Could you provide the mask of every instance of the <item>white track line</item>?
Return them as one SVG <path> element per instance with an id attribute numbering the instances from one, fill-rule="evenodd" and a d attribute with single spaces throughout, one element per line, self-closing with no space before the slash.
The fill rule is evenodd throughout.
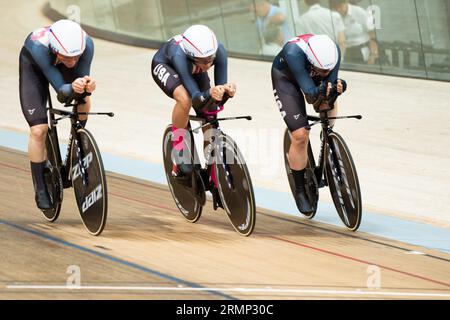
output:
<path id="1" fill-rule="evenodd" d="M 292 289 L 257 288 L 206 288 L 202 287 L 198 288 L 190 287 L 153 287 L 121 286 L 66 286 L 34 285 L 8 285 L 7 289 L 20 289 L 43 290 L 94 290 L 117 291 L 206 291 L 229 292 L 252 293 L 286 293 L 309 294 L 340 295 L 357 295 L 380 296 L 397 296 L 420 297 L 435 297 L 450 298 L 450 293 L 433 293 L 411 292 L 400 292 L 378 291 L 369 291 L 355 290 L 351 291 L 337 290 L 314 290 Z"/>

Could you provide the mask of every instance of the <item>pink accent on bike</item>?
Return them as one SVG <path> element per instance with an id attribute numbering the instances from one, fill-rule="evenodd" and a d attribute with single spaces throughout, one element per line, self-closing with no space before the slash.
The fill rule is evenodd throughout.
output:
<path id="1" fill-rule="evenodd" d="M 215 116 L 216 115 L 220 112 L 224 110 L 224 106 L 222 105 L 223 106 L 218 106 L 220 107 L 216 110 L 212 111 L 205 111 L 204 114 L 209 117 L 211 116 Z"/>
<path id="2" fill-rule="evenodd" d="M 173 149 L 177 150 L 175 151 L 180 151 L 184 149 L 184 142 L 183 144 L 185 130 L 176 128 L 175 125 L 172 125 L 172 143 Z"/>
<path id="3" fill-rule="evenodd" d="M 218 187 L 218 182 L 216 172 L 216 167 L 213 162 L 213 164 L 211 170 L 210 178 L 211 180 L 214 184 L 217 189 Z"/>

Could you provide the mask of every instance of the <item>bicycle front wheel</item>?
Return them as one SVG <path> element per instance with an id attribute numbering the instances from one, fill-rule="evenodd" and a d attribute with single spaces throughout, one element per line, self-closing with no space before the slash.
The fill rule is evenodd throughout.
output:
<path id="1" fill-rule="evenodd" d="M 236 143 L 228 136 L 222 133 L 219 137 L 218 150 L 216 148 L 216 154 L 215 163 L 213 169 L 215 169 L 218 182 L 218 187 L 219 195 L 228 217 L 235 230 L 240 234 L 244 236 L 249 236 L 253 231 L 255 225 L 256 215 L 255 200 L 253 187 L 246 163 Z"/>
<path id="2" fill-rule="evenodd" d="M 165 173 L 170 191 L 177 207 L 185 219 L 193 224 L 200 218 L 202 211 L 202 205 L 201 203 L 194 194 L 191 181 L 186 181 L 187 184 L 177 180 L 178 178 L 172 176 L 173 163 L 172 156 L 172 127 L 170 124 L 164 132 L 163 141 L 163 158 Z M 197 178 L 194 171 L 192 179 Z M 193 145 L 191 144 L 190 148 L 192 149 Z"/>
<path id="3" fill-rule="evenodd" d="M 83 223 L 90 234 L 97 236 L 102 232 L 105 226 L 107 217 L 107 191 L 106 178 L 100 152 L 92 134 L 84 128 L 77 130 L 73 142 L 71 150 L 71 178 L 77 204 Z"/>
<path id="4" fill-rule="evenodd" d="M 340 218 L 347 228 L 352 231 L 356 231 L 361 223 L 362 211 L 362 204 L 360 187 L 355 165 L 348 147 L 342 137 L 338 134 L 334 132 L 328 136 L 328 142 L 326 150 L 325 168 L 326 172 L 326 176 L 332 198 L 335 206 Z"/>

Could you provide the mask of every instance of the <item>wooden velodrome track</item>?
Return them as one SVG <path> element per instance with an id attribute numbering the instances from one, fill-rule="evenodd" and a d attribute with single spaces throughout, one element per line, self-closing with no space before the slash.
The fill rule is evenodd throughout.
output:
<path id="1" fill-rule="evenodd" d="M 100 238 L 88 235 L 79 217 L 71 188 L 66 190 L 60 218 L 54 224 L 47 223 L 35 207 L 28 159 L 22 152 L 0 148 L 0 299 L 346 299 L 450 299 L 450 255 L 358 232 L 350 233 L 341 228 L 258 209 L 255 233 L 246 239 L 234 232 L 223 211 L 213 212 L 209 202 L 200 221 L 194 225 L 186 222 L 176 208 L 167 187 L 108 173 L 109 215 L 106 227 Z M 345 132 L 359 160 L 358 171 L 365 182 L 364 191 L 366 202 L 396 212 L 402 209 L 407 213 L 431 211 L 443 221 L 450 206 L 447 190 L 449 149 L 441 147 L 448 134 L 429 125 L 447 117 L 448 83 L 365 75 L 362 82 L 359 75 L 346 73 L 354 89 L 348 101 L 366 101 L 367 105 L 350 102 L 346 113 L 364 113 L 364 130 L 355 126 Z M 95 77 L 99 80 L 95 106 L 97 111 L 114 111 L 123 131 L 111 130 L 110 121 L 99 118 L 90 123 L 103 150 L 117 155 L 119 146 L 127 145 L 122 155 L 157 163 L 160 159 L 160 133 L 170 117 L 167 106 L 171 104 L 151 82 L 147 68 L 153 50 L 125 46 L 96 39 Z M 46 0 L 22 1 L 0 2 L 1 24 L 5 31 L 0 64 L 2 105 L 4 116 L 0 118 L 0 127 L 29 132 L 19 108 L 17 58 L 24 39 L 30 31 L 50 23 L 41 10 Z M 255 113 L 255 124 L 263 128 L 277 126 L 284 131 L 284 126 L 273 103 L 270 81 L 261 81 L 254 91 L 255 79 L 264 78 L 270 64 L 230 59 L 230 72 L 239 82 L 240 104 L 264 108 L 262 113 Z M 67 281 L 74 279 L 69 270 L 80 270 L 81 287 L 66 287 Z M 273 188 L 278 180 L 261 181 Z M 134 132 L 135 142 L 124 132 Z M 147 140 L 156 135 L 158 144 Z M 398 123 L 409 122 L 407 129 Z M 409 152 L 404 151 L 405 142 L 409 145 Z M 147 153 L 139 152 L 144 144 Z M 132 94 L 117 96 L 122 91 Z M 417 256 L 415 250 L 426 254 Z M 425 158 L 424 145 L 429 155 Z"/>
<path id="2" fill-rule="evenodd" d="M 258 209 L 256 227 L 252 236 L 246 238 L 238 235 L 232 228 L 223 211 L 213 212 L 211 202 L 207 203 L 201 219 L 195 224 L 188 223 L 177 210 L 167 187 L 108 172 L 109 214 L 105 230 L 98 238 L 88 235 L 79 217 L 72 190 L 66 189 L 60 218 L 54 223 L 46 223 L 35 206 L 28 159 L 24 153 L 0 147 L 0 232 L 1 236 L 0 257 L 0 299 L 253 299 L 450 299 L 450 255 L 364 234 L 347 232 L 341 228 Z M 74 266 L 79 267 L 81 284 L 75 289 L 66 285 Z M 422 256 L 413 252 L 420 251 Z"/>

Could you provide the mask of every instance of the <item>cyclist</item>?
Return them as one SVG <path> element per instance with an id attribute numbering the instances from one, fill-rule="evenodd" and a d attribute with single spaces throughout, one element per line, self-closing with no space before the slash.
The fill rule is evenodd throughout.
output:
<path id="1" fill-rule="evenodd" d="M 85 103 L 79 106 L 80 112 L 88 112 L 90 108 L 90 94 L 96 89 L 96 83 L 90 76 L 90 68 L 94 51 L 93 41 L 82 29 L 78 23 L 68 20 L 59 20 L 50 26 L 38 29 L 28 35 L 21 50 L 19 58 L 19 88 L 22 111 L 30 128 L 28 150 L 35 193 L 35 200 L 38 208 L 43 210 L 51 209 L 52 205 L 45 183 L 44 170 L 46 161 L 45 148 L 45 142 L 48 129 L 46 107 L 49 82 L 58 94 L 58 100 L 63 103 L 69 99 L 84 99 Z M 84 126 L 87 120 L 87 116 L 80 115 L 80 119 Z"/>
<path id="2" fill-rule="evenodd" d="M 305 191 L 304 180 L 305 169 L 307 164 L 307 150 L 309 138 L 309 130 L 305 102 L 305 97 L 308 104 L 313 104 L 316 111 L 328 109 L 329 104 L 333 105 L 337 96 L 344 92 L 346 88 L 346 82 L 338 78 L 341 54 L 339 46 L 326 35 L 305 34 L 292 39 L 286 44 L 275 58 L 272 67 L 272 82 L 274 95 L 282 116 L 291 134 L 292 138 L 288 156 L 290 168 L 295 182 L 295 201 L 300 212 L 307 214 L 313 211 L 312 205 L 309 201 Z M 331 118 L 337 114 L 337 105 L 328 114 Z"/>
<path id="3" fill-rule="evenodd" d="M 210 100 L 221 101 L 225 92 L 231 97 L 235 96 L 236 88 L 235 83 L 227 83 L 227 53 L 223 45 L 218 42 L 214 32 L 204 25 L 193 25 L 184 32 L 171 38 L 157 51 L 152 60 L 152 78 L 166 95 L 175 100 L 175 104 L 172 113 L 173 148 L 176 150 L 172 175 L 178 177 L 189 175 L 192 171 L 193 165 L 180 160 L 186 144 L 182 143 L 189 116 L 191 105 L 199 116 L 203 115 L 203 108 Z M 214 80 L 215 86 L 210 86 L 210 79 L 207 72 L 214 64 Z"/>

